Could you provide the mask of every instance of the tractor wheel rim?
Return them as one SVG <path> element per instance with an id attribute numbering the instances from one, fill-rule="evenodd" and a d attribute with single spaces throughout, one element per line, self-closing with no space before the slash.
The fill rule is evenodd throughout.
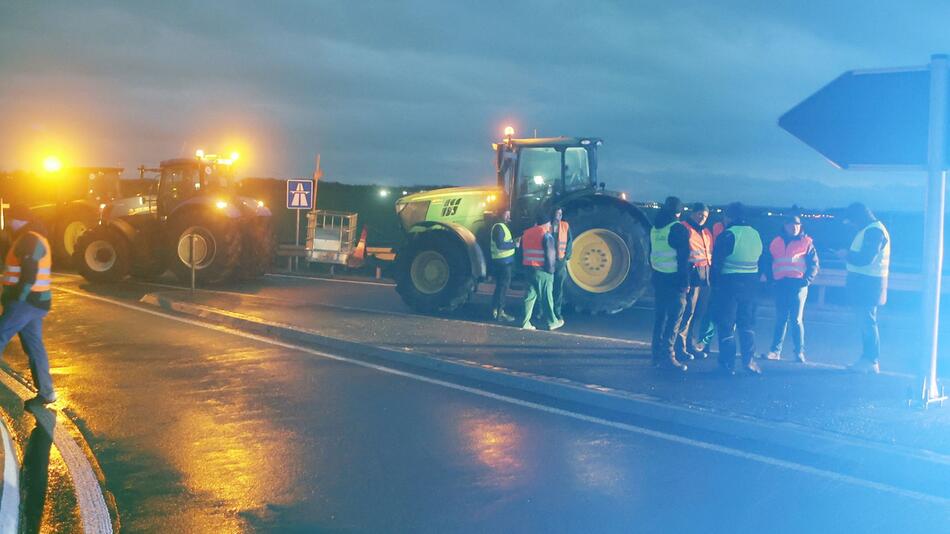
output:
<path id="1" fill-rule="evenodd" d="M 625 241 L 616 233 L 606 229 L 590 229 L 578 235 L 574 240 L 572 256 L 567 266 L 571 278 L 578 287 L 590 293 L 604 293 L 612 290 L 621 285 L 629 273 L 631 262 L 631 252 Z"/>
<path id="2" fill-rule="evenodd" d="M 117 258 L 116 250 L 112 244 L 104 240 L 98 240 L 89 244 L 84 253 L 84 260 L 87 267 L 94 272 L 106 272 L 114 266 Z"/>
<path id="3" fill-rule="evenodd" d="M 214 239 L 207 231 L 199 227 L 192 227 L 185 230 L 180 236 L 178 241 L 177 252 L 179 260 L 186 266 L 190 268 L 192 264 L 190 253 L 190 235 L 194 233 L 194 262 L 196 270 L 200 270 L 210 266 L 214 259 L 216 250 Z"/>
<path id="4" fill-rule="evenodd" d="M 436 251 L 428 250 L 417 255 L 413 260 L 410 270 L 411 279 L 415 288 L 422 293 L 430 295 L 435 294 L 444 289 L 448 282 L 450 269 L 448 263 L 443 255 Z"/>
<path id="5" fill-rule="evenodd" d="M 72 256 L 75 250 L 75 246 L 78 239 L 88 228 L 84 222 L 80 221 L 72 221 L 65 227 L 63 237 L 63 245 L 67 255 Z"/>

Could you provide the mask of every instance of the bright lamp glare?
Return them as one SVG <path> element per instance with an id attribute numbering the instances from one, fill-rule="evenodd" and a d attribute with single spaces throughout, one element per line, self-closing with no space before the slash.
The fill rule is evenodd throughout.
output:
<path id="1" fill-rule="evenodd" d="M 55 172 L 61 170 L 62 166 L 61 161 L 57 157 L 53 156 L 49 156 L 44 159 L 43 164 L 44 169 L 48 172 Z"/>
<path id="2" fill-rule="evenodd" d="M 543 176 L 539 175 L 534 175 L 533 180 L 536 185 L 540 185 L 544 184 L 545 180 Z"/>
<path id="3" fill-rule="evenodd" d="M 504 130 L 504 136 L 507 137 L 512 137 L 514 134 L 514 128 L 510 126 L 506 126 Z"/>
<path id="4" fill-rule="evenodd" d="M 389 195 L 389 191 L 386 189 L 380 189 L 379 192 L 379 196 L 384 198 L 388 196 Z"/>
<path id="5" fill-rule="evenodd" d="M 240 156 L 239 152 L 235 151 L 230 153 L 230 158 L 232 162 L 237 161 L 240 157 Z"/>

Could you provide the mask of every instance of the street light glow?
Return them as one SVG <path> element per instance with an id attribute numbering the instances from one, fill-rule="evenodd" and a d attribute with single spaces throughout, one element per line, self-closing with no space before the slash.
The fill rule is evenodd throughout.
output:
<path id="1" fill-rule="evenodd" d="M 62 164 L 60 160 L 55 156 L 49 156 L 44 159 L 43 164 L 44 169 L 48 172 L 56 172 L 62 169 Z"/>

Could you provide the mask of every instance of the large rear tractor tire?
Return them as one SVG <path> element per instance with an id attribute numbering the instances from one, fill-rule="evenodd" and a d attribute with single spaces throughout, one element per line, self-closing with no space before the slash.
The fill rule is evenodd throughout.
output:
<path id="1" fill-rule="evenodd" d="M 619 206 L 607 204 L 591 203 L 564 215 L 570 223 L 574 239 L 572 256 L 568 264 L 568 275 L 565 285 L 565 295 L 567 302 L 573 305 L 575 310 L 590 313 L 616 313 L 632 306 L 646 289 L 650 279 L 648 228 L 633 214 Z"/>
<path id="2" fill-rule="evenodd" d="M 73 255 L 73 262 L 80 274 L 90 282 L 99 283 L 111 283 L 118 282 L 126 278 L 129 273 L 131 258 L 130 246 L 126 238 L 119 232 L 106 226 L 95 226 L 82 234 L 76 242 Z"/>
<path id="3" fill-rule="evenodd" d="M 423 232 L 412 237 L 407 245 L 400 250 L 396 259 L 395 271 L 396 289 L 406 304 L 414 310 L 425 313 L 444 313 L 454 311 L 470 299 L 476 288 L 476 280 L 472 273 L 467 251 L 449 232 L 436 230 Z"/>
<path id="4" fill-rule="evenodd" d="M 78 239 L 89 229 L 95 227 L 98 223 L 98 213 L 90 206 L 73 206 L 66 209 L 64 213 L 55 223 L 52 234 L 51 244 L 54 261 L 61 266 L 69 266 L 73 257 Z"/>
<path id="5" fill-rule="evenodd" d="M 260 278 L 270 270 L 275 256 L 276 243 L 271 216 L 256 216 L 247 220 L 243 228 L 243 235 L 242 254 L 239 275 L 241 279 L 253 279 Z"/>
<path id="6" fill-rule="evenodd" d="M 169 224 L 168 239 L 168 256 L 169 266 L 181 283 L 190 283 L 191 278 L 190 245 L 190 235 L 194 235 L 194 253 L 195 275 L 197 282 L 207 284 L 223 283 L 232 280 L 236 273 L 241 257 L 241 237 L 237 220 L 217 215 L 194 211 L 171 216 L 174 220 Z"/>

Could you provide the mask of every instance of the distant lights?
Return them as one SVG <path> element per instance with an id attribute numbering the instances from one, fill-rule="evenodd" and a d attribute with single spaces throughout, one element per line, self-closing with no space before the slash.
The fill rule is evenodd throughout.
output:
<path id="1" fill-rule="evenodd" d="M 385 198 L 389 196 L 389 190 L 387 189 L 380 189 L 378 193 L 381 198 Z"/>
<path id="2" fill-rule="evenodd" d="M 402 193 L 403 197 L 404 196 L 409 194 L 407 190 L 403 190 Z"/>

